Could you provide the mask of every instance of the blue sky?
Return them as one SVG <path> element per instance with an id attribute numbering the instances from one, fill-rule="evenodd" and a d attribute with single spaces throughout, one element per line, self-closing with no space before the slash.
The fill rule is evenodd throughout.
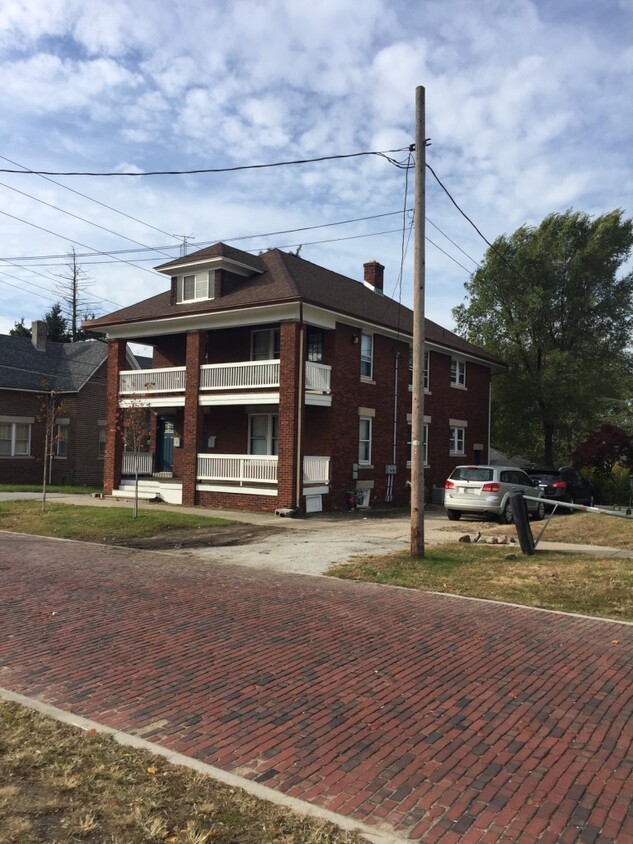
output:
<path id="1" fill-rule="evenodd" d="M 406 147 L 414 140 L 416 85 L 426 88 L 427 159 L 459 204 L 490 240 L 523 224 L 537 224 L 547 214 L 572 207 L 595 215 L 620 207 L 630 217 L 633 188 L 631 99 L 633 68 L 633 0 L 505 0 L 320 0 L 309 4 L 301 0 L 155 0 L 4 0 L 0 26 L 0 166 L 61 171 L 133 171 L 213 168 Z M 53 177 L 56 183 L 28 174 L 0 174 L 0 332 L 7 332 L 18 318 L 38 319 L 58 297 L 54 287 L 70 249 L 109 254 L 80 259 L 101 314 L 162 291 L 166 280 L 150 269 L 178 253 L 182 235 L 202 246 L 222 239 L 247 250 L 302 247 L 302 257 L 360 280 L 364 261 L 375 259 L 386 265 L 385 291 L 411 306 L 413 247 L 407 236 L 410 214 L 404 220 L 405 172 L 381 158 L 372 157 L 239 173 L 160 177 Z M 428 175 L 427 186 L 426 312 L 429 317 L 451 328 L 451 308 L 464 299 L 464 285 L 487 246 Z M 382 214 L 392 216 L 290 234 L 262 236 L 271 232 L 314 226 Z M 406 226 L 402 285 L 398 283 Z M 413 207 L 412 176 L 406 205 Z"/>

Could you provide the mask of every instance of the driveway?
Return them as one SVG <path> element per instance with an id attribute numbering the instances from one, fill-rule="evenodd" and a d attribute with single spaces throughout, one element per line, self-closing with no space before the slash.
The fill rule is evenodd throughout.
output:
<path id="1" fill-rule="evenodd" d="M 428 842 L 633 842 L 631 819 L 633 718 L 633 626 L 447 596 L 220 564 L 194 557 L 149 553 L 4 533 L 0 537 L 0 686 L 155 742 L 289 794 L 374 825 L 383 824 L 412 840 Z"/>

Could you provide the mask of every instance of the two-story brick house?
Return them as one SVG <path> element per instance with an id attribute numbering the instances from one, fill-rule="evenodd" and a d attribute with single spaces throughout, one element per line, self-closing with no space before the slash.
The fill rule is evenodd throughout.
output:
<path id="1" fill-rule="evenodd" d="M 268 510 L 291 506 L 310 511 L 346 509 L 351 492 L 365 505 L 402 504 L 408 500 L 410 441 L 412 312 L 383 294 L 383 266 L 374 261 L 366 264 L 363 284 L 275 248 L 257 257 L 221 243 L 159 266 L 156 270 L 172 278 L 169 290 L 84 325 L 109 334 L 108 400 L 104 489 L 115 494 L 132 465 L 119 435 L 126 407 L 142 405 L 149 409 L 151 425 L 150 450 L 143 456 L 142 471 L 148 476 L 147 493 L 186 504 Z M 460 462 L 485 462 L 489 455 L 490 373 L 503 367 L 497 359 L 427 319 L 425 331 L 425 373 L 426 487 L 442 486 L 452 467 Z M 153 346 L 153 368 L 140 372 L 130 371 L 124 362 L 128 342 Z"/>

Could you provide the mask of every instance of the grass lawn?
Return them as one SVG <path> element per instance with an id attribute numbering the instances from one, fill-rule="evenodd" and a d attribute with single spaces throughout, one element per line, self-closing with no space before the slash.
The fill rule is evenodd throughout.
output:
<path id="1" fill-rule="evenodd" d="M 584 544 L 610 546 L 625 549 L 633 549 L 633 518 L 627 519 L 588 513 L 576 512 L 569 515 L 556 515 L 550 520 L 542 537 L 544 541 L 557 541 Z M 533 533 L 536 538 L 545 522 L 531 523 Z"/>
<path id="2" fill-rule="evenodd" d="M 110 539 L 154 536 L 172 530 L 207 528 L 214 525 L 227 525 L 232 523 L 223 519 L 142 508 L 137 518 L 133 518 L 132 510 L 123 508 L 86 506 L 47 502 L 46 513 L 41 513 L 41 501 L 22 501 L 0 502 L 0 530 L 88 541 L 102 541 L 106 538 Z"/>
<path id="3" fill-rule="evenodd" d="M 107 735 L 88 732 L 60 723 L 10 702 L 0 703 L 0 844 L 69 844 L 76 842 L 99 844 L 257 844 L 361 844 L 362 839 L 325 822 L 304 817 L 251 796 L 241 790 L 224 785 L 144 751 L 122 747 Z"/>
<path id="4" fill-rule="evenodd" d="M 83 486 L 61 485 L 47 485 L 47 492 L 55 493 L 78 494 L 85 494 L 100 493 L 104 490 L 102 486 Z M 42 485 L 14 484 L 0 484 L 0 492 L 29 492 L 42 493 Z"/>
<path id="5" fill-rule="evenodd" d="M 360 558 L 352 563 L 332 567 L 327 574 L 341 578 L 504 601 L 530 606 L 622 620 L 633 620 L 633 559 L 608 559 L 559 553 L 539 552 L 531 557 L 523 556 L 518 548 L 511 551 L 507 546 L 451 544 L 427 548 L 424 560 L 412 560 L 408 553 L 386 557 Z"/>

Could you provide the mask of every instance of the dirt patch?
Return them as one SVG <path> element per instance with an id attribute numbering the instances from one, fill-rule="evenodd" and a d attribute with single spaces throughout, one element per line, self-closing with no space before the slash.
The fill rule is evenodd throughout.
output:
<path id="1" fill-rule="evenodd" d="M 170 530 L 153 537 L 119 538 L 105 538 L 105 544 L 148 550 L 177 550 L 185 548 L 224 547 L 247 545 L 258 541 L 273 534 L 283 532 L 280 528 L 242 524 L 203 527 L 180 530 Z"/>

